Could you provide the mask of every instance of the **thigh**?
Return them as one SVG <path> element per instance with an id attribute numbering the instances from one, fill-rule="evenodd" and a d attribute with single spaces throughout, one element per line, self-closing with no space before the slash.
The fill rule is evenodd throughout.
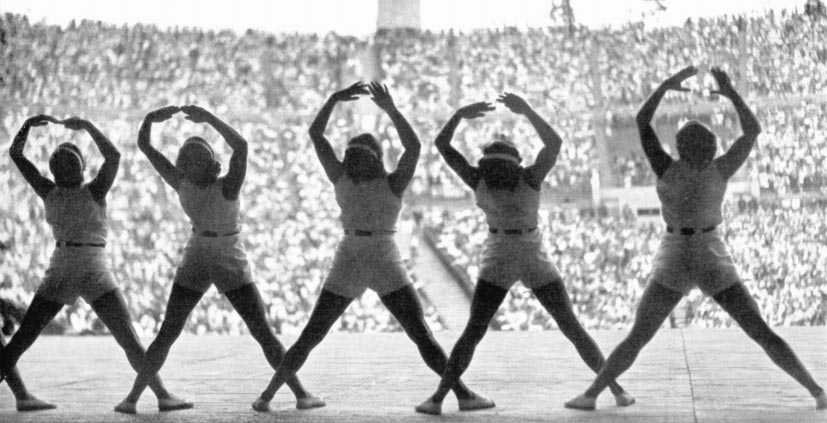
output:
<path id="1" fill-rule="evenodd" d="M 487 326 L 499 308 L 508 293 L 508 290 L 485 280 L 479 279 L 476 285 L 472 300 L 471 309 L 469 320 L 469 325 L 474 324 L 479 324 Z"/>
<path id="2" fill-rule="evenodd" d="M 255 284 L 249 284 L 225 293 L 226 297 L 248 326 L 254 325 L 258 326 L 262 323 L 267 324 L 266 319 L 266 314 L 263 300 Z"/>
<path id="3" fill-rule="evenodd" d="M 713 296 L 741 282 L 737 269 L 725 243 L 717 232 L 713 232 L 703 247 L 698 249 L 697 255 L 704 269 L 697 281 L 699 288 L 707 295 Z"/>
<path id="4" fill-rule="evenodd" d="M 501 288 L 507 291 L 521 276 L 521 268 L 519 264 L 520 259 L 519 252 L 510 247 L 507 241 L 499 239 L 493 239 L 490 237 L 486 240 L 480 260 L 478 279 Z"/>
<path id="5" fill-rule="evenodd" d="M 408 285 L 379 298 L 382 302 L 403 327 L 407 331 L 417 326 L 423 326 L 427 327 L 424 321 L 424 313 L 420 299 L 412 285 Z"/>
<path id="6" fill-rule="evenodd" d="M 164 318 L 158 337 L 167 336 L 171 335 L 177 337 L 183 329 L 190 314 L 202 297 L 203 293 L 174 283 L 166 306 Z"/>
<path id="7" fill-rule="evenodd" d="M 626 339 L 636 339 L 645 343 L 649 341 L 659 329 L 674 308 L 680 301 L 683 297 L 682 293 L 670 289 L 653 282 L 650 282 L 643 294 L 636 311 L 634 324 L 630 333 Z"/>
<path id="8" fill-rule="evenodd" d="M 316 303 L 308 321 L 299 339 L 310 337 L 319 339 L 325 336 L 336 321 L 344 312 L 353 300 L 352 298 L 345 297 L 323 289 Z"/>
<path id="9" fill-rule="evenodd" d="M 749 336 L 755 338 L 756 336 L 771 330 L 761 315 L 758 305 L 750 294 L 747 288 L 742 283 L 738 283 L 712 297 L 739 325 Z"/>

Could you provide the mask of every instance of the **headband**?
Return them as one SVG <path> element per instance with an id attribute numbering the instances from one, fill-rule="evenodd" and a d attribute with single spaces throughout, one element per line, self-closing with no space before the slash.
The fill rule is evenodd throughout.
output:
<path id="1" fill-rule="evenodd" d="M 503 153 L 487 153 L 483 155 L 482 159 L 498 159 L 507 161 L 512 162 L 519 165 L 519 159 L 512 155 Z"/>
<path id="2" fill-rule="evenodd" d="M 201 147 L 205 149 L 209 152 L 211 159 L 215 159 L 214 153 L 212 149 L 208 143 L 202 139 L 198 138 L 190 138 L 185 141 L 182 148 L 188 145 L 196 145 Z"/>
<path id="3" fill-rule="evenodd" d="M 81 155 L 71 147 L 64 145 L 60 145 L 52 154 L 52 158 L 59 152 L 64 151 L 69 153 L 75 157 L 78 161 L 80 165 L 81 169 L 85 169 L 85 163 Z"/>
<path id="4" fill-rule="evenodd" d="M 378 159 L 379 158 L 377 154 L 373 149 L 368 146 L 364 144 L 358 143 L 353 143 L 347 146 L 345 151 L 353 149 L 362 149 L 367 151 L 371 153 L 374 157 Z"/>

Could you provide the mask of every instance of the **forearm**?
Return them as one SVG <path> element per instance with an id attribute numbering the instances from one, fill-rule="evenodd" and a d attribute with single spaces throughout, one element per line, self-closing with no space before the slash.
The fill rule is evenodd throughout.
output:
<path id="1" fill-rule="evenodd" d="M 444 126 L 438 135 L 435 141 L 435 144 L 440 153 L 444 155 L 444 151 L 449 149 L 453 149 L 450 144 L 452 139 L 461 119 L 459 116 L 455 114 L 449 120 Z"/>
<path id="2" fill-rule="evenodd" d="M 667 90 L 662 84 L 651 94 L 638 112 L 636 120 L 639 127 L 650 124 L 661 101 Z"/>
<path id="3" fill-rule="evenodd" d="M 229 125 L 217 117 L 216 118 L 213 114 L 208 122 L 224 139 L 232 150 L 246 149 L 247 145 L 247 140 L 233 128 Z"/>
<path id="4" fill-rule="evenodd" d="M 536 131 L 544 145 L 554 152 L 559 151 L 562 141 L 562 140 L 553 128 L 538 114 L 533 109 L 526 113 L 525 115 Z"/>
<path id="5" fill-rule="evenodd" d="M 761 127 L 755 115 L 747 105 L 739 94 L 733 90 L 730 96 L 730 98 L 737 112 L 742 129 L 745 135 L 749 137 L 756 137 L 761 131 Z"/>
<path id="6" fill-rule="evenodd" d="M 23 157 L 24 150 L 27 140 L 30 129 L 30 126 L 26 123 L 25 123 L 18 132 L 15 137 L 10 148 L 9 153 L 12 158 L 19 157 Z"/>
<path id="7" fill-rule="evenodd" d="M 96 127 L 90 123 L 85 128 L 104 157 L 107 161 L 120 159 L 120 153 L 111 141 Z"/>
<path id="8" fill-rule="evenodd" d="M 413 150 L 421 148 L 421 144 L 415 132 L 405 117 L 394 107 L 388 114 L 397 131 L 398 134 L 403 145 L 406 150 Z"/>
<path id="9" fill-rule="evenodd" d="M 318 137 L 323 135 L 326 129 L 329 120 L 337 101 L 332 95 L 325 103 L 310 126 L 309 132 L 314 141 Z"/>

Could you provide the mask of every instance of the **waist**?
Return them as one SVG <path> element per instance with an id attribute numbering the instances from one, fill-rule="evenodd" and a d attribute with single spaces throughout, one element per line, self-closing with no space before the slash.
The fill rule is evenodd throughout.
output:
<path id="1" fill-rule="evenodd" d="M 193 230 L 194 234 L 201 237 L 214 238 L 230 236 L 237 235 L 242 231 L 238 230 L 222 233 L 207 230 L 198 232 L 198 231 Z"/>
<path id="2" fill-rule="evenodd" d="M 56 248 L 73 247 L 91 247 L 104 248 L 106 244 L 104 243 L 84 243 L 80 242 L 60 241 L 56 241 Z"/>
<path id="3" fill-rule="evenodd" d="M 666 231 L 669 233 L 673 233 L 682 235 L 687 236 L 691 236 L 697 234 L 707 233 L 712 231 L 716 229 L 717 225 L 712 225 L 714 226 L 710 226 L 702 228 L 693 228 L 689 227 L 675 228 L 667 225 Z"/>
<path id="4" fill-rule="evenodd" d="M 364 237 L 376 236 L 383 235 L 393 235 L 397 232 L 394 230 L 372 230 L 350 229 L 344 229 L 345 236 L 346 235 Z"/>
<path id="5" fill-rule="evenodd" d="M 493 234 L 517 235 L 532 233 L 538 228 L 535 226 L 535 227 L 524 229 L 515 229 L 499 228 L 489 227 L 489 232 Z"/>

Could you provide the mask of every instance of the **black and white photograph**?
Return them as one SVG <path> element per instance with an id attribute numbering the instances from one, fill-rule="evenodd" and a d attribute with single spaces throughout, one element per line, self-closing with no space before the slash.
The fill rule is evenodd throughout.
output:
<path id="1" fill-rule="evenodd" d="M 824 0 L 89 0 L 0 0 L 0 422 L 518 422 L 827 423 L 827 7 Z"/>

